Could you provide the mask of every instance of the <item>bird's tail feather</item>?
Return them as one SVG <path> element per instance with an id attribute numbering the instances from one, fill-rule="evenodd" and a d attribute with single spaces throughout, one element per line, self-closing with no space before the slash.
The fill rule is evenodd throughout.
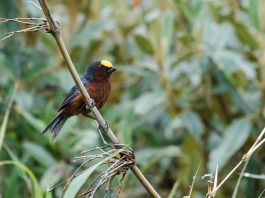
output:
<path id="1" fill-rule="evenodd" d="M 65 118 L 59 113 L 49 124 L 42 132 L 41 135 L 45 134 L 46 132 L 51 131 L 52 135 L 52 140 L 54 140 L 59 133 L 65 122 L 66 122 L 67 118 Z"/>

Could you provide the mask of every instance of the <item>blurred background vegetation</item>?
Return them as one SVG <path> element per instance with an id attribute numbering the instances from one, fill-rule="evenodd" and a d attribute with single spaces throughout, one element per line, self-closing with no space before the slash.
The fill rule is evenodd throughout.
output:
<path id="1" fill-rule="evenodd" d="M 207 192 L 207 179 L 201 179 L 204 174 L 213 173 L 218 162 L 219 167 L 219 179 L 224 177 L 235 165 L 249 148 L 265 124 L 265 2 L 261 0 L 225 0 L 221 1 L 209 0 L 81 0 L 77 1 L 65 0 L 49 0 L 48 3 L 56 19 L 60 22 L 64 40 L 80 75 L 85 71 L 86 65 L 96 60 L 109 59 L 117 66 L 118 70 L 112 77 L 113 87 L 111 96 L 101 112 L 121 141 L 132 147 L 136 154 L 136 160 L 144 174 L 162 196 L 180 197 L 188 194 L 192 179 L 199 166 L 199 171 L 194 184 L 192 197 L 204 197 Z M 69 161 L 81 151 L 90 149 L 102 144 L 93 121 L 80 116 L 69 120 L 55 142 L 51 142 L 49 135 L 39 137 L 40 133 L 56 114 L 57 109 L 68 91 L 74 84 L 53 38 L 45 32 L 16 35 L 0 44 L 0 197 L 43 197 L 47 188 L 69 178 L 77 166 Z M 260 150 L 254 154 L 244 172 L 260 175 L 261 179 L 243 177 L 239 185 L 237 197 L 258 197 L 265 188 L 264 175 L 265 153 Z M 21 17 L 43 17 L 41 12 L 37 7 L 25 0 L 0 0 L 0 17 L 10 18 Z M 146 191 L 130 172 L 125 179 L 120 197 L 146 197 Z M 240 174 L 238 170 L 227 183 L 218 192 L 218 197 L 231 197 Z M 1 37 L 7 32 L 23 28 L 14 23 L 0 24 Z M 46 197 L 59 197 L 62 189 L 61 185 Z"/>

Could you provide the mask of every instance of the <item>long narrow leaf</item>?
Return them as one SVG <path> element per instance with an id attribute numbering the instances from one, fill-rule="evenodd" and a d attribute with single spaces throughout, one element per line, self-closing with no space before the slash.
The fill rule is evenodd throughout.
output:
<path id="1" fill-rule="evenodd" d="M 41 198 L 43 197 L 41 189 L 38 183 L 36 178 L 33 173 L 28 167 L 21 163 L 17 161 L 10 161 L 6 160 L 8 161 L 0 161 L 0 166 L 8 165 L 12 165 L 16 166 L 29 175 L 31 182 L 33 186 L 34 196 L 36 198 Z"/>
<path id="2" fill-rule="evenodd" d="M 0 133 L 0 152 L 2 147 L 2 146 L 6 130 L 7 125 L 10 112 L 10 111 L 12 104 L 13 101 L 16 93 L 17 87 L 17 83 L 14 88 L 13 92 L 9 101 L 9 103 L 7 107 L 7 109 L 5 113 L 3 121 L 1 126 Z"/>

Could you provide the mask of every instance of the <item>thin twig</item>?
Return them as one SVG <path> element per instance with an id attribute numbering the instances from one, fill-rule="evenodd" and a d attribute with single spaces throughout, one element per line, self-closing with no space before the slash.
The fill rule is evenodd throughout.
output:
<path id="1" fill-rule="evenodd" d="M 42 18 L 33 18 L 31 17 L 27 18 L 23 17 L 25 18 L 14 18 L 12 19 L 0 18 L 0 23 L 4 23 L 7 22 L 12 21 L 16 22 L 21 23 L 21 21 L 43 21 L 41 22 L 48 21 L 46 19 Z"/>
<path id="2" fill-rule="evenodd" d="M 218 192 L 218 190 L 226 181 L 238 168 L 243 162 L 243 160 L 241 160 L 229 173 L 220 183 L 221 184 L 217 184 L 219 185 L 214 189 L 216 190 L 211 192 L 213 193 L 216 193 L 217 190 Z"/>
<path id="3" fill-rule="evenodd" d="M 82 197 L 86 196 L 93 197 L 98 190 L 99 189 L 104 185 L 107 184 L 106 188 L 105 193 L 110 193 L 110 197 L 115 194 L 120 192 L 121 184 L 121 183 L 118 186 L 114 192 L 112 194 L 111 183 L 115 176 L 121 175 L 120 183 L 121 181 L 122 182 L 124 176 L 130 167 L 135 163 L 134 159 L 134 155 L 130 148 L 125 146 L 123 148 L 119 149 L 113 148 L 110 150 L 105 151 L 104 148 L 107 149 L 112 147 L 110 146 L 106 146 L 102 147 L 98 147 L 97 149 L 93 149 L 89 150 L 90 154 L 88 151 L 84 152 L 88 155 L 79 156 L 74 158 L 76 162 L 76 160 L 86 160 L 86 161 L 90 160 L 90 161 L 98 158 L 102 158 L 105 164 L 109 165 L 106 171 L 98 175 L 92 182 L 88 188 L 86 192 L 77 195 L 77 197 Z M 84 172 L 78 172 L 78 175 L 82 174 Z M 101 163 L 102 167 L 103 163 Z M 77 176 L 76 173 L 75 176 Z M 96 153 L 94 154 L 91 153 Z"/>
<path id="4" fill-rule="evenodd" d="M 213 191 L 212 196 L 213 197 L 215 197 L 216 193 L 217 184 L 218 180 L 218 165 L 217 163 L 215 174 L 213 186 L 212 191 Z"/>
<path id="5" fill-rule="evenodd" d="M 265 174 L 256 174 L 250 173 L 246 172 L 248 173 L 243 173 L 242 176 L 248 178 L 257 179 L 261 180 L 265 180 Z"/>
<path id="6" fill-rule="evenodd" d="M 11 32 L 5 33 L 6 36 L 1 39 L 0 38 L 0 42 L 4 41 L 6 39 L 15 35 L 15 34 L 22 33 L 33 32 L 37 32 L 42 30 L 46 30 L 47 31 L 49 29 L 48 24 L 45 19 L 31 18 L 18 18 L 10 19 L 0 18 L 0 23 L 14 22 L 20 24 L 28 26 L 31 26 L 20 30 L 13 31 Z M 29 21 L 39 20 L 43 22 L 41 23 L 35 23 Z"/>
<path id="7" fill-rule="evenodd" d="M 27 2 L 32 4 L 39 9 L 42 10 L 41 7 L 34 2 L 30 1 Z"/>
<path id="8" fill-rule="evenodd" d="M 264 195 L 265 190 L 265 189 L 264 189 L 261 194 L 260 194 L 258 198 L 262 198 L 263 193 Z"/>
<path id="9" fill-rule="evenodd" d="M 29 22 L 28 20 L 26 21 L 20 18 L 15 18 L 13 19 L 0 19 L 0 23 L 14 22 L 26 25 L 39 25 L 37 23 Z"/>
<path id="10" fill-rule="evenodd" d="M 259 142 L 261 141 L 265 133 L 265 126 L 262 131 L 258 137 L 257 138 L 255 142 L 250 149 L 251 151 L 258 143 Z"/>
<path id="11" fill-rule="evenodd" d="M 11 34 L 7 36 L 6 36 L 1 39 L 0 38 L 0 42 L 1 42 L 6 39 L 14 35 Z"/>
<path id="12" fill-rule="evenodd" d="M 198 166 L 194 176 L 193 177 L 192 185 L 191 185 L 188 197 L 191 197 L 192 192 L 195 181 L 200 167 L 201 163 L 201 161 Z"/>
<path id="13" fill-rule="evenodd" d="M 239 189 L 240 183 L 243 177 L 244 171 L 245 171 L 249 161 L 249 158 L 244 165 L 242 171 L 241 169 L 241 173 L 238 179 L 232 195 L 232 198 L 236 198 L 237 197 L 237 193 Z"/>

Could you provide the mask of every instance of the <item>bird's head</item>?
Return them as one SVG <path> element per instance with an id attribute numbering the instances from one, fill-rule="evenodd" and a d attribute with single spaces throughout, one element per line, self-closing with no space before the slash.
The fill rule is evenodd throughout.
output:
<path id="1" fill-rule="evenodd" d="M 97 61 L 89 65 L 86 72 L 84 77 L 88 79 L 89 80 L 97 80 L 109 78 L 114 71 L 116 71 L 116 69 L 112 64 L 110 61 L 106 60 L 100 60 L 102 61 Z"/>

